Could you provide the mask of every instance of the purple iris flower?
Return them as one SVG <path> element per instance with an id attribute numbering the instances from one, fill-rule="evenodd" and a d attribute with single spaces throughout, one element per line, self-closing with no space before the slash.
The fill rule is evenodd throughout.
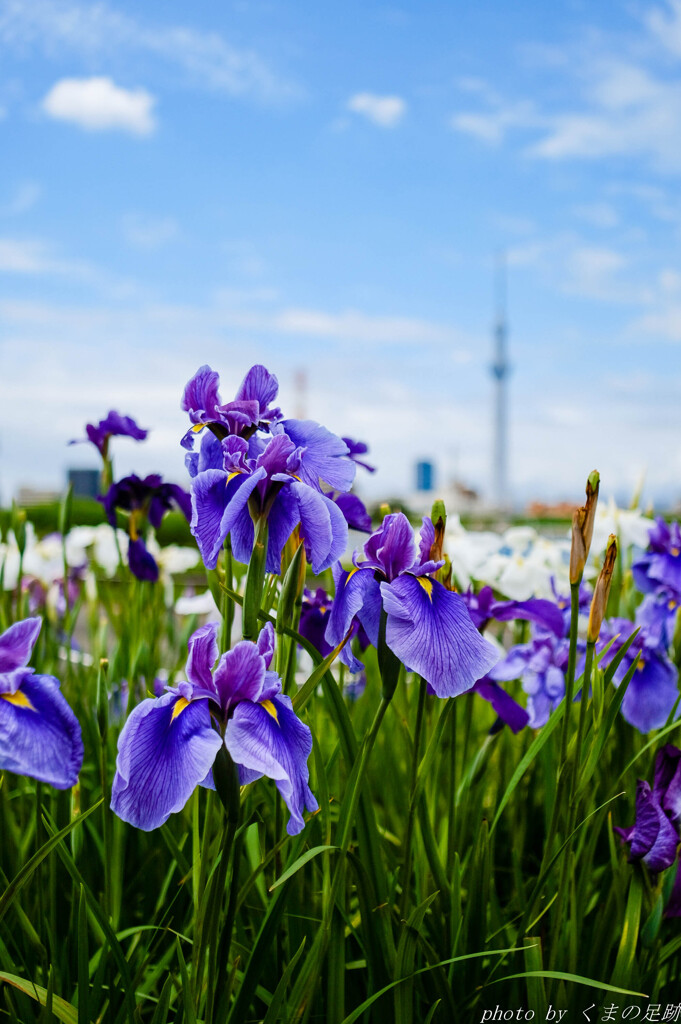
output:
<path id="1" fill-rule="evenodd" d="M 61 692 L 59 679 L 48 675 L 35 674 L 28 664 L 42 624 L 41 618 L 35 617 L 15 623 L 0 636 L 0 769 L 31 777 L 60 789 L 70 788 L 76 783 L 83 760 L 83 748 L 80 725 Z"/>
<path id="2" fill-rule="evenodd" d="M 505 658 L 493 667 L 487 676 L 494 681 L 508 681 L 520 678 L 523 689 L 528 695 L 527 709 L 529 714 L 529 725 L 533 728 L 538 728 L 546 724 L 550 714 L 563 700 L 565 692 L 565 676 L 569 654 L 568 640 L 546 633 L 534 637 L 530 642 L 512 647 Z"/>
<path id="3" fill-rule="evenodd" d="M 624 719 L 644 734 L 664 726 L 679 696 L 678 685 L 678 673 L 663 648 L 656 646 L 654 638 L 642 627 L 629 647 L 613 677 L 614 685 L 619 685 L 636 657 L 640 655 L 638 664 L 623 700 L 621 709 Z M 614 637 L 614 642 L 601 661 L 601 666 L 605 668 L 634 630 L 632 623 L 625 619 L 613 619 L 603 624 L 600 641 L 597 650 L 602 649 Z"/>
<path id="4" fill-rule="evenodd" d="M 681 596 L 681 528 L 678 522 L 668 523 L 659 516 L 649 532 L 649 545 L 646 553 L 632 565 L 632 573 L 637 587 L 644 593 L 654 592 L 664 587 L 669 589 Z"/>
<path id="5" fill-rule="evenodd" d="M 443 563 L 429 559 L 435 537 L 434 527 L 430 519 L 424 516 L 417 555 L 412 528 L 404 513 L 389 514 L 364 545 L 365 559 L 357 562 L 351 572 L 345 572 L 338 563 L 334 568 L 336 594 L 325 636 L 331 646 L 337 646 L 348 633 L 353 619 L 356 614 L 373 645 L 378 646 L 381 611 L 386 615 L 386 644 L 404 665 L 424 678 L 439 697 L 455 696 L 471 688 L 499 659 L 495 648 L 475 628 L 462 597 L 445 587 L 432 576 Z"/>
<path id="6" fill-rule="evenodd" d="M 222 468 L 208 468 L 197 472 L 192 484 L 192 510 L 191 527 L 206 567 L 214 568 L 226 537 L 230 534 L 233 554 L 239 562 L 248 563 L 254 543 L 254 520 L 268 519 L 267 573 L 280 573 L 282 548 L 299 523 L 308 558 L 316 575 L 330 566 L 344 553 L 347 542 L 347 523 L 340 509 L 321 489 L 321 480 L 336 490 L 348 490 L 356 468 L 348 458 L 345 443 L 315 422 L 290 420 L 273 426 L 273 437 L 261 444 L 259 454 L 253 458 L 247 439 L 232 435 L 221 441 Z"/>
<path id="7" fill-rule="evenodd" d="M 629 828 L 615 827 L 615 831 L 630 845 L 629 862 L 641 860 L 653 871 L 661 871 L 671 866 L 677 858 L 681 820 L 681 751 L 672 745 L 666 745 L 656 756 L 653 788 L 645 781 L 639 780 L 637 785 L 635 824 Z"/>
<path id="8" fill-rule="evenodd" d="M 368 445 L 363 442 L 354 440 L 347 437 L 342 438 L 349 450 L 349 457 L 358 465 L 362 467 L 371 473 L 375 473 L 375 467 L 370 465 L 358 458 L 361 455 L 365 455 L 368 451 Z"/>
<path id="9" fill-rule="evenodd" d="M 494 732 L 501 727 L 502 723 L 506 723 L 516 735 L 529 723 L 530 717 L 527 711 L 523 708 L 495 681 L 488 676 L 477 681 L 473 688 L 475 692 L 490 704 L 498 716 L 497 725 L 490 731 Z"/>
<path id="10" fill-rule="evenodd" d="M 146 547 L 142 534 L 146 521 L 157 530 L 165 513 L 176 505 L 189 521 L 191 513 L 190 495 L 177 485 L 163 482 L 160 475 L 152 474 L 142 479 L 133 474 L 113 484 L 105 495 L 99 498 L 103 505 L 110 525 L 116 528 L 116 508 L 129 513 L 128 528 L 130 539 L 128 550 L 129 568 L 138 579 L 155 582 L 159 575 L 158 565 Z"/>
<path id="11" fill-rule="evenodd" d="M 129 436 L 136 440 L 145 440 L 149 431 L 140 428 L 131 417 L 121 415 L 116 410 L 111 410 L 105 419 L 100 420 L 98 424 L 86 424 L 87 439 L 82 439 L 83 441 L 88 440 L 96 446 L 103 458 L 107 458 L 109 440 L 111 436 Z M 81 442 L 72 440 L 71 444 Z"/>
<path id="12" fill-rule="evenodd" d="M 520 619 L 534 622 L 558 636 L 562 636 L 564 625 L 563 614 L 559 607 L 549 600 L 532 598 L 524 601 L 496 600 L 491 586 L 484 586 L 477 595 L 471 589 L 463 595 L 471 618 L 476 628 L 483 629 L 490 620 L 506 622 Z"/>
<path id="13" fill-rule="evenodd" d="M 145 700 L 133 710 L 120 735 L 111 806 L 119 817 L 146 832 L 162 825 L 172 813 L 181 810 L 198 784 L 212 788 L 212 766 L 223 742 L 238 770 L 241 786 L 265 776 L 273 779 L 289 810 L 288 834 L 295 835 L 304 828 L 303 810 L 316 811 L 318 806 L 310 789 L 307 761 L 312 749 L 311 731 L 295 716 L 290 698 L 282 693 L 281 679 L 269 669 L 274 650 L 274 630 L 268 622 L 256 642 L 242 641 L 221 657 L 216 667 L 218 624 L 212 623 L 199 628 L 190 639 L 185 681 L 169 688 L 162 697 Z"/>
<path id="14" fill-rule="evenodd" d="M 193 448 L 194 436 L 207 425 L 219 440 L 229 435 L 236 435 L 249 438 L 258 428 L 269 429 L 270 425 L 282 417 L 279 409 L 269 407 L 278 394 L 278 379 L 261 365 L 255 365 L 248 372 L 239 386 L 234 400 L 223 404 L 219 395 L 219 375 L 207 365 L 203 365 L 186 385 L 181 404 L 182 409 L 188 413 L 193 425 L 181 441 L 182 446 L 189 450 Z"/>
<path id="15" fill-rule="evenodd" d="M 642 603 L 636 610 L 635 623 L 644 627 L 652 644 L 667 651 L 671 647 L 681 604 L 681 598 L 676 592 L 664 586 L 653 593 L 646 595 Z"/>

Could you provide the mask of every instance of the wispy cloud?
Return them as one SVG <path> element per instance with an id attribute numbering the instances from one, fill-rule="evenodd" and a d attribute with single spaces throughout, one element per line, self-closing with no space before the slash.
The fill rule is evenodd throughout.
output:
<path id="1" fill-rule="evenodd" d="M 27 181 L 19 184 L 16 188 L 7 202 L 0 205 L 0 217 L 12 217 L 19 216 L 24 213 L 33 208 L 39 199 L 42 193 L 42 188 L 36 183 L 31 181 Z"/>
<path id="2" fill-rule="evenodd" d="M 59 81 L 53 86 L 43 100 L 42 109 L 53 119 L 70 122 L 88 131 L 122 130 L 138 136 L 149 136 L 156 128 L 153 110 L 156 101 L 152 95 L 142 88 L 131 90 L 120 87 L 107 77 L 94 77 L 84 79 L 66 78 Z"/>
<path id="3" fill-rule="evenodd" d="M 274 71 L 254 50 L 235 47 L 218 32 L 201 31 L 180 25 L 150 24 L 117 10 L 103 0 L 94 4 L 63 0 L 4 0 L 0 10 L 0 40 L 19 53 L 37 49 L 50 58 L 78 55 L 86 59 L 106 57 L 110 64 L 119 50 L 125 56 L 135 51 L 163 61 L 182 71 L 189 81 L 201 87 L 224 92 L 234 96 L 250 96 L 265 101 L 279 102 L 297 96 L 300 90 L 296 85 Z"/>
<path id="4" fill-rule="evenodd" d="M 396 126 L 402 119 L 406 111 L 406 101 L 400 97 L 393 95 L 379 95 L 367 92 L 362 92 L 354 95 L 348 100 L 347 109 L 367 119 L 378 126 L 384 128 L 391 128 Z"/>
<path id="5" fill-rule="evenodd" d="M 587 35 L 558 60 L 544 61 L 543 74 L 554 81 L 554 94 L 563 94 L 563 100 L 550 103 L 499 94 L 490 84 L 477 79 L 460 81 L 460 89 L 477 100 L 477 109 L 459 109 L 451 118 L 451 127 L 491 145 L 500 145 L 513 133 L 520 136 L 526 156 L 547 161 L 588 160 L 617 157 L 638 157 L 665 173 L 681 171 L 681 151 L 677 143 L 681 130 L 681 76 L 676 66 L 670 66 L 669 54 L 681 55 L 681 0 L 669 0 L 664 8 L 656 8 L 643 20 L 643 29 L 615 41 L 607 36 Z"/>
<path id="6" fill-rule="evenodd" d="M 85 263 L 66 260 L 54 255 L 50 246 L 43 240 L 0 238 L 0 272 L 35 275 L 40 274 L 66 274 L 84 277 L 92 274 L 92 268 Z"/>

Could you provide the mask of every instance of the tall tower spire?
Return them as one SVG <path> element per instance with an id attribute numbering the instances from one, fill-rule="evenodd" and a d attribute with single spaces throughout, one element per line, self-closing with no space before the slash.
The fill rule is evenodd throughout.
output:
<path id="1" fill-rule="evenodd" d="M 495 384 L 494 441 L 493 454 L 493 501 L 498 508 L 505 508 L 509 502 L 507 475 L 507 396 L 506 381 L 510 371 L 507 355 L 507 340 L 508 332 L 506 314 L 506 256 L 504 251 L 497 256 L 496 279 L 496 312 L 494 330 L 494 361 L 491 367 L 491 371 Z"/>

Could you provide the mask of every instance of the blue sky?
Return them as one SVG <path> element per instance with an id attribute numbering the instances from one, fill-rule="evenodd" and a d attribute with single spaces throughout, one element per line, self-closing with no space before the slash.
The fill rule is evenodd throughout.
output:
<path id="1" fill-rule="evenodd" d="M 67 465 L 96 464 L 87 448 L 65 445 L 114 406 L 153 431 L 144 447 L 121 439 L 116 448 L 117 468 L 183 479 L 181 391 L 187 378 L 204 362 L 220 371 L 226 401 L 251 363 L 263 362 L 279 376 L 283 407 L 294 411 L 296 373 L 306 372 L 305 412 L 338 432 L 367 440 L 380 471 L 363 488 L 370 497 L 408 491 L 416 458 L 433 458 L 442 478 L 455 473 L 485 493 L 490 491 L 492 392 L 490 372 L 496 253 L 507 253 L 511 354 L 509 472 L 514 497 L 578 498 L 589 470 L 599 467 L 606 492 L 627 496 L 645 472 L 645 497 L 666 503 L 681 498 L 681 190 L 681 0 L 632 3 L 530 2 L 428 3 L 160 2 L 0 1 L 0 496 L 6 500 L 20 484 L 60 486 Z"/>

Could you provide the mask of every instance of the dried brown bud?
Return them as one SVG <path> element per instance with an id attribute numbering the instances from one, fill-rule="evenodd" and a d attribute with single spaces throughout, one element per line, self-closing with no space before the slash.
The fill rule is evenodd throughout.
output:
<path id="1" fill-rule="evenodd" d="M 615 535 L 611 534 L 608 540 L 603 565 L 595 587 L 590 610 L 587 632 L 587 642 L 593 643 L 597 641 L 607 606 L 608 600 L 617 554 L 617 540 Z"/>
<path id="2" fill-rule="evenodd" d="M 593 471 L 589 476 L 586 486 L 586 501 L 585 505 L 575 510 L 572 521 L 572 541 L 569 572 L 570 584 L 578 584 L 581 580 L 590 549 L 594 526 L 600 479 L 597 471 Z"/>

